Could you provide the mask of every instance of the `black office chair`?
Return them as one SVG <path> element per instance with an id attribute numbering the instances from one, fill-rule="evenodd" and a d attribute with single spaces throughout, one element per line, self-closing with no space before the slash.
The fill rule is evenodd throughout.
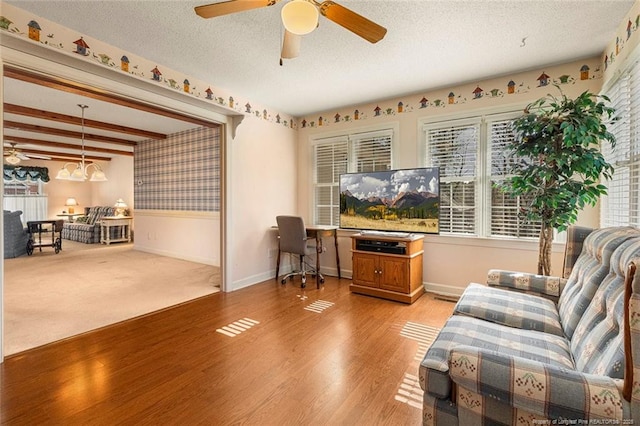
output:
<path id="1" fill-rule="evenodd" d="M 310 274 L 314 276 L 318 273 L 321 283 L 324 283 L 324 277 L 311 265 L 306 262 L 306 257 L 314 253 L 318 254 L 316 245 L 308 245 L 306 230 L 302 217 L 293 216 L 281 216 L 276 217 L 279 233 L 279 246 L 278 263 L 280 259 L 280 252 L 291 253 L 299 256 L 300 260 L 300 270 L 292 272 L 286 275 L 281 279 L 281 283 L 285 284 L 288 279 L 292 280 L 294 276 L 301 275 L 301 288 L 306 287 L 306 275 Z"/>

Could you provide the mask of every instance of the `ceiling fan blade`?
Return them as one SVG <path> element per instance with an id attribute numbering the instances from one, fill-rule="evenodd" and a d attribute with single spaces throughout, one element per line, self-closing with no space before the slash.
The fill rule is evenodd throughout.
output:
<path id="1" fill-rule="evenodd" d="M 29 158 L 30 157 L 20 152 L 16 152 L 13 154 L 19 158 L 19 159 L 24 160 L 28 160 Z"/>
<path id="2" fill-rule="evenodd" d="M 283 44 L 281 54 L 281 58 L 286 59 L 291 59 L 299 56 L 301 40 L 302 36 L 295 34 L 290 32 L 285 29 Z"/>
<path id="3" fill-rule="evenodd" d="M 319 8 L 322 15 L 341 26 L 372 43 L 375 43 L 383 39 L 387 31 L 387 29 L 354 12 L 347 8 L 329 0 L 321 3 Z"/>
<path id="4" fill-rule="evenodd" d="M 244 11 L 270 6 L 272 6 L 280 0 L 229 0 L 221 2 L 195 7 L 195 13 L 203 18 L 211 18 Z"/>
<path id="5" fill-rule="evenodd" d="M 29 154 L 24 156 L 27 157 L 24 159 L 38 159 L 47 160 L 51 160 L 51 157 L 43 155 Z"/>

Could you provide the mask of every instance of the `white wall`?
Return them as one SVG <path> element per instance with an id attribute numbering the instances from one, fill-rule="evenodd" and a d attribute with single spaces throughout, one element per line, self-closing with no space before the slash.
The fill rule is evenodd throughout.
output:
<path id="1" fill-rule="evenodd" d="M 555 81 L 562 75 L 575 76 L 561 87 L 566 96 L 573 97 L 588 89 L 597 94 L 602 84 L 602 75 L 598 70 L 598 57 L 556 66 L 443 89 L 427 93 L 414 94 L 364 105 L 360 105 L 312 114 L 300 120 L 298 140 L 299 147 L 298 164 L 298 209 L 308 223 L 313 223 L 312 160 L 311 139 L 384 127 L 394 127 L 398 130 L 394 136 L 396 144 L 393 154 L 393 168 L 407 168 L 420 166 L 422 134 L 422 122 L 427 119 L 436 118 L 446 119 L 509 110 L 521 110 L 530 102 L 551 93 L 559 95 L 557 89 L 551 85 L 539 88 L 537 78 L 543 71 Z M 487 270 L 493 268 L 532 272 L 537 272 L 538 248 L 536 242 L 508 241 L 495 239 L 435 236 L 426 236 L 425 245 L 423 279 L 426 289 L 448 294 L 460 294 L 470 281 L 485 282 Z M 351 232 L 340 231 L 339 248 L 343 275 L 349 277 L 351 273 Z M 597 227 L 599 223 L 598 209 L 589 208 L 579 216 L 579 225 Z M 552 261 L 553 272 L 561 274 L 564 243 L 556 243 L 553 248 Z M 518 84 L 516 93 L 489 96 L 487 92 L 496 87 L 505 91 L 511 79 Z M 328 268 L 335 268 L 333 247 L 329 244 L 328 251 L 321 262 Z M 580 80 L 579 69 L 587 63 L 592 71 L 588 79 Z M 472 93 L 476 87 L 481 87 L 487 93 L 483 99 L 474 99 Z M 423 96 L 431 102 L 428 108 L 420 108 L 419 102 Z M 448 105 L 448 95 L 451 91 L 456 95 L 455 102 Z M 343 118 L 350 114 L 351 120 L 335 122 L 336 114 Z M 374 109 L 378 106 L 385 112 L 379 116 L 374 116 Z M 360 111 L 359 121 L 353 120 L 355 108 Z M 438 98 L 444 102 L 439 107 L 433 103 Z M 401 100 L 403 104 L 403 112 L 398 111 L 397 106 Z M 320 116 L 324 125 L 318 126 Z M 302 120 L 306 121 L 306 127 L 302 128 Z"/>
<path id="2" fill-rule="evenodd" d="M 230 188 L 230 211 L 228 217 L 230 233 L 228 236 L 233 263 L 229 272 L 233 289 L 241 288 L 273 277 L 275 273 L 275 257 L 269 257 L 269 253 L 277 246 L 276 233 L 270 228 L 275 225 L 275 217 L 279 214 L 297 214 L 297 146 L 296 131 L 252 118 L 245 118 L 237 128 L 235 136 L 227 145 L 230 152 L 230 161 L 228 173 Z"/>
<path id="3" fill-rule="evenodd" d="M 99 163 L 107 176 L 108 182 L 97 182 L 89 183 L 92 187 L 91 205 L 113 206 L 118 199 L 122 198 L 133 213 L 134 198 L 133 195 L 133 156 L 114 156 L 111 161 Z"/>
<path id="4" fill-rule="evenodd" d="M 220 266 L 220 215 L 216 212 L 196 212 L 174 211 L 144 210 L 136 210 L 134 214 L 135 229 L 134 240 L 134 248 L 138 250 L 215 266 Z"/>

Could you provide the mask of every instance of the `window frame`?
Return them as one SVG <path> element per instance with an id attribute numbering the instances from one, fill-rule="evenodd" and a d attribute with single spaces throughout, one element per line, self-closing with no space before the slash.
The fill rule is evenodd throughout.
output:
<path id="1" fill-rule="evenodd" d="M 601 197 L 600 204 L 600 226 L 640 226 L 640 213 L 637 208 L 640 204 L 640 124 L 638 120 L 640 116 L 640 53 L 637 53 L 619 73 L 602 88 L 599 95 L 607 95 L 611 100 L 610 105 L 617 109 L 615 116 L 621 117 L 617 124 L 607 125 L 608 130 L 616 136 L 616 146 L 614 150 L 605 145 L 601 148 L 606 161 L 614 165 L 614 172 L 612 180 L 603 182 L 608 189 L 608 194 Z M 626 171 L 626 179 L 617 179 L 622 169 Z M 619 114 L 621 105 L 627 109 L 626 114 Z M 620 136 L 625 136 L 623 141 Z"/>
<path id="2" fill-rule="evenodd" d="M 308 159 L 310 166 L 309 168 L 308 179 L 309 196 L 308 203 L 311 220 L 313 224 L 319 225 L 318 208 L 316 201 L 316 187 L 317 167 L 315 155 L 317 145 L 328 144 L 337 142 L 341 139 L 347 139 L 347 173 L 355 172 L 357 166 L 353 154 L 353 145 L 349 140 L 349 136 L 355 139 L 364 137 L 368 134 L 373 136 L 377 133 L 383 134 L 388 133 L 391 139 L 390 148 L 390 165 L 391 169 L 397 168 L 396 160 L 397 156 L 396 154 L 399 144 L 399 122 L 388 122 L 383 124 L 340 131 L 334 131 L 315 134 L 309 137 L 309 144 Z M 339 185 L 339 181 L 331 186 Z M 339 226 L 339 222 L 332 225 Z M 337 206 L 339 206 L 339 200 Z"/>
<path id="3" fill-rule="evenodd" d="M 475 183 L 475 233 L 449 232 L 441 232 L 441 235 L 456 237 L 482 238 L 486 239 L 524 241 L 533 241 L 538 237 L 528 236 L 502 235 L 492 234 L 492 216 L 493 210 L 491 180 L 497 176 L 492 175 L 492 162 L 490 133 L 491 129 L 490 123 L 507 120 L 520 116 L 527 103 L 507 105 L 503 107 L 470 111 L 466 113 L 428 117 L 418 120 L 418 132 L 419 136 L 418 156 L 420 160 L 420 166 L 426 167 L 431 164 L 428 160 L 427 133 L 429 129 L 449 126 L 478 124 L 479 128 L 478 134 L 476 160 L 476 173 L 473 179 Z"/>

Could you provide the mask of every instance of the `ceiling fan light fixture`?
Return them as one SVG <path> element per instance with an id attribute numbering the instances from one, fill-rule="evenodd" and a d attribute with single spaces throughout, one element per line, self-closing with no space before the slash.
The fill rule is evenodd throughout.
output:
<path id="1" fill-rule="evenodd" d="M 281 15 L 283 24 L 286 30 L 297 35 L 304 35 L 310 33 L 317 27 L 319 15 L 318 11 L 315 5 L 305 0 L 293 0 L 282 6 Z"/>
<path id="2" fill-rule="evenodd" d="M 21 159 L 16 156 L 15 152 L 5 158 L 5 161 L 10 164 L 13 165 L 20 163 Z"/>

